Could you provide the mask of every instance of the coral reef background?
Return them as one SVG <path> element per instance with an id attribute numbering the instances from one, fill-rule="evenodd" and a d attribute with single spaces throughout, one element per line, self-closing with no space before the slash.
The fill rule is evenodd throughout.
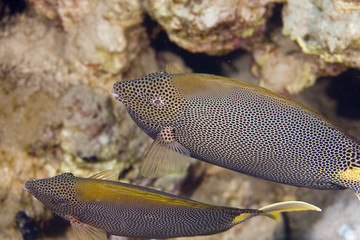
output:
<path id="1" fill-rule="evenodd" d="M 29 179 L 50 177 L 68 170 L 78 176 L 87 177 L 99 171 L 112 168 L 118 170 L 121 181 L 152 187 L 208 203 L 246 208 L 257 208 L 277 201 L 294 200 L 308 201 L 324 209 L 323 213 L 293 213 L 285 215 L 279 223 L 266 218 L 255 218 L 219 235 L 192 238 L 205 240 L 216 239 L 360 239 L 359 202 L 350 191 L 320 191 L 304 189 L 267 182 L 195 161 L 183 172 L 156 179 L 142 178 L 139 173 L 140 162 L 151 141 L 132 121 L 123 105 L 113 99 L 109 93 L 115 81 L 134 78 L 164 69 L 169 62 L 184 72 L 201 72 L 223 75 L 262 86 L 291 97 L 315 109 L 356 138 L 360 138 L 360 4 L 354 0 L 241 0 L 237 1 L 141 0 L 18 0 L 0 2 L 0 228 L 0 239 L 73 239 L 73 233 L 67 222 L 56 217 L 22 189 L 24 182 Z"/>

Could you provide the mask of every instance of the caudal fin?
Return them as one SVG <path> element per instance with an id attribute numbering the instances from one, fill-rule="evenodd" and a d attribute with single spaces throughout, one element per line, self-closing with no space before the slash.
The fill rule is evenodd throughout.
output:
<path id="1" fill-rule="evenodd" d="M 265 212 L 264 216 L 265 215 L 273 219 L 278 221 L 280 219 L 279 214 L 281 212 L 305 211 L 319 211 L 319 212 L 323 211 L 319 208 L 311 204 L 305 202 L 299 201 L 288 201 L 286 202 L 282 202 L 273 204 L 260 208 L 261 211 Z"/>

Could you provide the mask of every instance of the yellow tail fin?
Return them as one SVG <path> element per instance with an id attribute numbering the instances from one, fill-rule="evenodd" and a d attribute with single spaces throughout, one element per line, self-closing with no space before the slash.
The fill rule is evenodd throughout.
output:
<path id="1" fill-rule="evenodd" d="M 261 208 L 258 210 L 264 211 L 268 217 L 278 221 L 280 219 L 279 214 L 281 212 L 305 211 L 322 211 L 321 209 L 311 204 L 305 202 L 299 201 L 286 201 L 288 202 L 283 202 L 272 204 Z"/>

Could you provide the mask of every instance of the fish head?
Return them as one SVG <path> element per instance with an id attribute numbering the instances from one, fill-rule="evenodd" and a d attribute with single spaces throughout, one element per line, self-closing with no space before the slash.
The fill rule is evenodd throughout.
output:
<path id="1" fill-rule="evenodd" d="M 181 120 L 185 103 L 185 99 L 177 88 L 172 83 L 173 75 L 161 71 L 156 73 L 148 74 L 140 78 L 132 80 L 120 81 L 115 83 L 111 92 L 112 96 L 123 103 L 126 107 L 130 115 L 133 119 L 145 132 L 151 136 L 155 136 L 159 132 L 162 127 L 166 126 L 171 127 Z"/>
<path id="2" fill-rule="evenodd" d="M 69 173 L 66 173 L 50 178 L 34 180 L 30 180 L 26 182 L 23 188 L 46 206 L 49 209 L 59 215 L 64 217 L 74 215 L 74 212 L 78 203 L 76 199 L 76 178 L 73 174 Z"/>

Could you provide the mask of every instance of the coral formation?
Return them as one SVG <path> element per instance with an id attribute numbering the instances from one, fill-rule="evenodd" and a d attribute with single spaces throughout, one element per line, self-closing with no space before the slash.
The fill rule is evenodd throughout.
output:
<path id="1" fill-rule="evenodd" d="M 283 12 L 283 33 L 289 36 L 297 42 L 305 53 L 318 55 L 327 62 L 338 62 L 351 67 L 360 68 L 360 29 L 359 25 L 360 19 L 360 7 L 358 1 L 338 0 L 319 0 L 315 1 L 311 0 L 300 1 L 294 0 L 289 0 L 285 6 Z"/>
<path id="2" fill-rule="evenodd" d="M 64 32 L 65 49 L 63 49 L 66 60 L 73 64 L 73 68 L 80 68 L 84 66 L 102 71 L 113 73 L 120 73 L 136 58 L 141 50 L 141 46 L 147 46 L 147 41 L 144 28 L 141 26 L 142 20 L 142 14 L 140 1 L 129 0 L 123 1 L 110 0 L 102 1 L 79 0 L 46 1 L 30 0 L 35 10 L 39 13 L 59 22 Z"/>
<path id="3" fill-rule="evenodd" d="M 151 141 L 133 122 L 122 104 L 114 103 L 109 92 L 114 82 L 123 79 L 133 79 L 147 73 L 164 70 L 167 63 L 174 63 L 181 71 L 192 72 L 178 56 L 170 52 L 158 52 L 150 47 L 143 15 L 147 13 L 163 27 L 171 40 L 188 51 L 219 55 L 241 48 L 251 51 L 255 61 L 252 69 L 257 73 L 263 86 L 282 92 L 297 94 L 306 86 L 314 83 L 319 76 L 334 75 L 345 69 L 341 66 L 324 62 L 335 62 L 360 68 L 359 51 L 359 4 L 355 1 L 336 0 L 298 1 L 288 0 L 283 10 L 284 32 L 297 41 L 300 46 L 276 32 L 271 34 L 270 42 L 262 33 L 268 30 L 265 24 L 272 12 L 274 2 L 286 2 L 281 0 L 208 1 L 100 0 L 30 0 L 30 10 L 5 22 L 1 22 L 0 39 L 0 161 L 0 239 L 20 239 L 25 235 L 30 238 L 37 233 L 40 239 L 74 239 L 73 232 L 63 223 L 62 229 L 49 238 L 48 233 L 60 226 L 52 222 L 53 216 L 44 206 L 22 190 L 23 183 L 28 179 L 49 177 L 68 170 L 79 176 L 87 177 L 104 169 L 113 168 L 119 171 L 121 180 L 145 186 L 149 186 L 213 204 L 256 208 L 272 202 L 294 199 L 308 201 L 324 207 L 331 203 L 334 193 L 305 190 L 268 183 L 204 164 L 192 163 L 188 171 L 157 179 L 139 178 L 140 163 Z M 339 204 L 328 208 L 322 220 L 311 229 L 314 220 L 311 215 L 290 215 L 290 231 L 301 239 L 308 228 L 308 236 L 319 236 L 317 230 L 328 224 L 327 220 L 340 217 L 330 213 L 334 209 L 345 208 L 341 227 L 334 229 L 336 236 L 346 236 L 356 233 L 357 229 L 350 210 Z M 320 111 L 354 136 L 359 136 L 359 120 L 337 116 L 335 100 L 324 97 L 325 80 L 297 96 L 302 102 Z M 236 239 L 240 237 L 250 239 L 281 237 L 284 233 L 284 222 L 275 223 L 265 218 L 258 218 L 219 236 L 209 236 L 202 239 Z M 227 57 L 218 62 L 225 75 L 242 80 L 255 80 L 249 70 L 251 56 L 238 53 L 246 58 Z M 321 56 L 306 55 L 300 52 L 300 47 L 307 53 Z M 348 90 L 344 89 L 343 94 L 348 95 Z M 206 61 L 198 64 L 208 65 Z"/>
<path id="4" fill-rule="evenodd" d="M 274 31 L 272 35 L 271 42 L 263 43 L 253 49 L 253 55 L 255 62 L 251 69 L 253 73 L 260 78 L 260 86 L 288 95 L 297 95 L 305 88 L 313 85 L 318 77 L 325 76 L 335 76 L 346 69 L 341 65 L 328 63 L 317 56 L 304 54 L 301 50 L 299 46 L 289 39 L 284 36 L 278 31 Z"/>
<path id="5" fill-rule="evenodd" d="M 202 1 L 176 1 L 164 0 L 160 1 L 154 0 L 146 0 L 144 3 L 147 13 L 163 27 L 171 40 L 181 47 L 191 52 L 197 52 L 206 53 L 210 55 L 221 55 L 239 48 L 244 48 L 248 49 L 253 37 L 264 31 L 264 25 L 267 19 L 271 14 L 272 7 L 268 3 L 281 1 L 264 0 L 250 1 L 249 0 L 235 1 L 236 0 L 226 1 L 219 0 L 213 1 L 208 0 Z"/>
<path id="6" fill-rule="evenodd" d="M 359 203 L 358 199 L 355 198 L 349 193 L 339 196 L 337 196 L 336 201 L 325 209 L 323 218 L 317 222 L 309 229 L 305 235 L 306 239 L 312 240 L 338 239 L 351 240 L 356 240 L 360 235 L 360 225 L 357 216 L 359 216 L 360 212 L 358 207 Z"/>

